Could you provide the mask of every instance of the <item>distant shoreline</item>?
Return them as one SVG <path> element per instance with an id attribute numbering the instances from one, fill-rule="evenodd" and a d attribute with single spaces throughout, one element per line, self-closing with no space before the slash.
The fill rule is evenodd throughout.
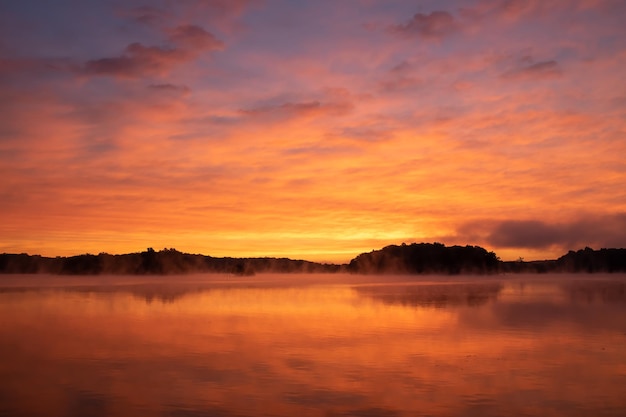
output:
<path id="1" fill-rule="evenodd" d="M 151 248 L 141 252 L 118 255 L 103 253 L 97 255 L 87 254 L 65 257 L 49 257 L 25 254 L 0 254 L 0 274 L 111 275 L 166 275 L 200 273 L 220 273 L 252 277 L 258 273 L 346 273 L 369 274 L 407 274 L 411 275 L 442 274 L 447 275 L 470 274 L 480 275 L 506 273 L 603 273 L 626 272 L 626 248 L 613 248 L 596 250 L 589 248 L 569 252 L 557 259 L 538 261 L 501 261 L 494 252 L 489 252 L 480 246 L 448 246 L 438 243 L 412 243 L 414 244 L 391 245 L 359 255 L 346 264 L 322 263 L 284 258 L 264 257 L 244 258 L 222 257 L 183 253 L 173 249 L 155 250 Z"/>

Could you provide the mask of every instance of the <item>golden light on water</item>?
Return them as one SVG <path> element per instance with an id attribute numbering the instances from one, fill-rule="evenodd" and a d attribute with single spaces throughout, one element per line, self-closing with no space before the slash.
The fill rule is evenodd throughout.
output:
<path id="1" fill-rule="evenodd" d="M 501 411 L 525 413 L 542 410 L 553 416 L 564 410 L 550 408 L 549 401 L 565 402 L 573 413 L 599 407 L 625 407 L 616 381 L 624 376 L 624 337 L 616 331 L 624 320 L 619 304 L 605 304 L 595 297 L 581 305 L 559 284 L 538 281 L 501 283 L 495 280 L 474 283 L 436 282 L 386 284 L 361 283 L 343 284 L 326 279 L 293 275 L 291 284 L 262 278 L 248 281 L 214 281 L 209 286 L 196 278 L 184 284 L 131 282 L 116 286 L 97 284 L 2 293 L 0 335 L 4 341 L 2 354 L 13 359 L 2 362 L 0 373 L 15 375 L 5 388 L 15 404 L 34 413 L 63 414 L 69 394 L 92 400 L 114 415 L 125 415 L 131 410 L 142 409 L 146 416 L 183 408 L 253 414 L 260 409 L 280 415 L 342 413 L 357 409 L 399 410 L 439 415 L 464 412 L 476 402 L 484 404 L 487 415 Z M 38 402 L 27 401 L 33 390 L 42 394 Z M 585 320 L 576 318 L 581 308 L 585 310 Z"/>

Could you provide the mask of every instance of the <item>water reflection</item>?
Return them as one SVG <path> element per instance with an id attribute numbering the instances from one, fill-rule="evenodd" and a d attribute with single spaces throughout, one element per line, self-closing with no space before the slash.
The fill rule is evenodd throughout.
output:
<path id="1" fill-rule="evenodd" d="M 478 306 L 496 300 L 503 287 L 501 283 L 451 283 L 447 284 L 434 284 L 410 285 L 406 284 L 374 285 L 361 286 L 355 287 L 362 295 L 366 295 L 388 304 L 397 304 L 405 306 L 442 308 L 461 305 Z"/>
<path id="2" fill-rule="evenodd" d="M 597 280 L 591 281 L 577 279 L 560 284 L 563 291 L 567 293 L 572 301 L 577 302 L 586 302 L 590 304 L 595 303 L 601 304 L 604 303 L 626 303 L 626 284 L 624 281 L 608 279 L 609 280 Z"/>
<path id="3" fill-rule="evenodd" d="M 13 277 L 4 280 L 0 297 L 0 416 L 246 416 L 269 415 L 279 416 L 548 415 L 625 415 L 626 401 L 622 394 L 626 381 L 626 303 L 624 299 L 625 276 L 585 280 L 560 276 L 522 279 L 461 277 L 451 281 L 381 277 L 262 277 L 249 280 L 214 277 L 181 278 L 180 282 L 127 278 L 109 281 L 62 280 L 21 282 Z"/>

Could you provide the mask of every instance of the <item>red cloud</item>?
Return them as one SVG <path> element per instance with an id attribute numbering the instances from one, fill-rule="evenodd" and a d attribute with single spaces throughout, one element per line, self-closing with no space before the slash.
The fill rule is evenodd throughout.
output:
<path id="1" fill-rule="evenodd" d="M 455 18 L 449 13 L 445 11 L 435 11 L 428 14 L 416 13 L 410 21 L 403 25 L 396 25 L 390 28 L 391 32 L 399 34 L 403 36 L 417 36 L 426 39 L 439 39 L 449 35 L 455 32 L 459 29 L 459 25 Z"/>
<path id="2" fill-rule="evenodd" d="M 208 10 L 215 13 L 222 14 L 240 13 L 251 4 L 255 2 L 255 0 L 178 0 L 182 3 L 196 10 L 201 9 Z"/>
<path id="3" fill-rule="evenodd" d="M 120 11 L 121 16 L 130 18 L 138 22 L 148 25 L 156 25 L 160 24 L 168 19 L 172 17 L 170 12 L 159 8 L 148 6 L 142 6 L 127 10 Z"/>
<path id="4" fill-rule="evenodd" d="M 317 101 L 312 101 L 308 102 L 299 102 L 295 103 L 289 102 L 278 105 L 273 105 L 257 107 L 240 111 L 247 116 L 264 118 L 272 120 L 277 119 L 281 120 L 301 117 L 305 117 L 325 115 L 341 115 L 349 112 L 352 108 L 352 104 L 347 102 L 330 102 L 324 103 Z"/>
<path id="5" fill-rule="evenodd" d="M 213 50 L 218 50 L 223 48 L 223 42 L 217 39 L 214 35 L 200 27 L 195 25 L 184 25 L 176 27 L 171 33 L 170 41 L 182 48 L 198 51 Z"/>
<path id="6" fill-rule="evenodd" d="M 210 33 L 198 26 L 190 25 L 183 25 L 172 30 L 169 41 L 175 46 L 170 47 L 152 46 L 146 46 L 140 43 L 133 43 L 127 46 L 123 55 L 116 57 L 110 57 L 87 61 L 83 68 L 83 73 L 91 75 L 99 75 L 126 78 L 134 78 L 146 75 L 157 75 L 168 72 L 174 67 L 194 59 L 201 53 L 214 50 L 218 50 L 223 47 L 223 43 Z"/>
<path id="7" fill-rule="evenodd" d="M 508 79 L 541 79 L 561 77 L 562 72 L 557 61 L 551 60 L 549 61 L 545 61 L 539 62 L 529 65 L 511 70 L 503 74 L 502 77 Z"/>
<path id="8" fill-rule="evenodd" d="M 122 56 L 109 58 L 103 58 L 86 62 L 84 69 L 84 73 L 92 75 L 104 75 L 133 78 L 145 75 L 159 74 L 168 70 L 179 62 L 188 60 L 188 53 L 174 48 L 148 47 L 138 43 L 133 43 L 128 46 Z"/>

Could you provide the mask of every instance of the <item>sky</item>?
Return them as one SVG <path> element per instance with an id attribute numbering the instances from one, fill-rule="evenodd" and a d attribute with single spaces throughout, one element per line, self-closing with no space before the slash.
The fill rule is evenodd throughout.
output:
<path id="1" fill-rule="evenodd" d="M 345 263 L 358 254 L 392 244 L 423 242 L 482 246 L 506 260 L 554 258 L 578 248 L 626 247 L 626 2 L 619 0 L 423 0 L 55 0 L 0 0 L 0 252 L 64 256 L 85 253 L 124 253 L 166 248 L 215 256 L 272 256 Z"/>

